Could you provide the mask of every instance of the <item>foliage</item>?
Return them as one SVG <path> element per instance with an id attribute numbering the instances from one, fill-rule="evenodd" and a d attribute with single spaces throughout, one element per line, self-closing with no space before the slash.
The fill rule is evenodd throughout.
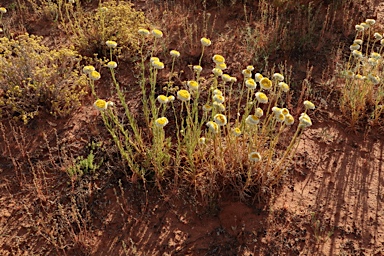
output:
<path id="1" fill-rule="evenodd" d="M 0 39 L 0 50 L 1 54 L 0 61 L 0 110 L 2 116 L 21 118 L 26 123 L 35 116 L 43 109 L 56 117 L 61 117 L 66 116 L 74 109 L 79 106 L 82 96 L 87 93 L 86 82 L 86 76 L 79 74 L 79 64 L 82 58 L 74 49 L 64 48 L 51 50 L 42 44 L 42 38 L 32 35 L 25 34 L 13 39 L 4 37 Z"/>

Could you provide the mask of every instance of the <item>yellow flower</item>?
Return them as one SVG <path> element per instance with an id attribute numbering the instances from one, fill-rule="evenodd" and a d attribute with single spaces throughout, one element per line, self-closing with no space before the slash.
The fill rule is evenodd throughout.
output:
<path id="1" fill-rule="evenodd" d="M 161 60 L 157 57 L 151 57 L 150 60 L 151 64 L 155 61 L 159 61 Z"/>
<path id="2" fill-rule="evenodd" d="M 365 28 L 361 25 L 355 25 L 355 29 L 358 31 L 363 31 L 364 29 Z"/>
<path id="3" fill-rule="evenodd" d="M 264 76 L 259 73 L 256 73 L 255 76 L 255 80 L 256 82 L 260 82 L 260 81 L 263 77 Z"/>
<path id="4" fill-rule="evenodd" d="M 282 111 L 282 109 L 278 107 L 274 106 L 272 109 L 272 110 L 275 115 L 279 115 Z"/>
<path id="5" fill-rule="evenodd" d="M 364 40 L 359 39 L 355 39 L 353 43 L 353 44 L 357 44 L 362 45 L 363 41 Z"/>
<path id="6" fill-rule="evenodd" d="M 383 39 L 383 36 L 380 34 L 376 32 L 375 34 L 374 32 L 374 36 L 376 40 L 380 40 Z"/>
<path id="7" fill-rule="evenodd" d="M 92 71 L 95 71 L 95 67 L 93 66 L 87 65 L 89 66 L 84 66 L 83 68 L 83 72 L 89 75 Z"/>
<path id="8" fill-rule="evenodd" d="M 246 69 L 245 69 L 241 71 L 243 72 L 242 73 L 244 77 L 245 78 L 251 78 L 252 76 L 252 72 L 250 70 Z"/>
<path id="9" fill-rule="evenodd" d="M 219 131 L 219 126 L 216 122 L 210 121 L 206 123 L 206 125 L 209 129 L 210 131 L 214 133 L 218 133 Z"/>
<path id="10" fill-rule="evenodd" d="M 204 145 L 206 142 L 206 138 L 204 137 L 200 137 L 202 138 L 199 138 L 198 142 L 200 145 Z"/>
<path id="11" fill-rule="evenodd" d="M 212 106 L 208 105 L 210 104 L 207 104 L 203 105 L 203 111 L 208 112 L 212 110 Z"/>
<path id="12" fill-rule="evenodd" d="M 235 77 L 231 77 L 230 81 L 233 82 L 231 83 L 237 82 L 237 78 Z"/>
<path id="13" fill-rule="evenodd" d="M 151 32 L 152 34 L 155 38 L 159 38 L 163 37 L 163 35 L 162 31 L 161 31 L 157 29 L 153 29 Z"/>
<path id="14" fill-rule="evenodd" d="M 375 52 L 371 52 L 371 57 L 377 60 L 381 58 L 381 55 L 379 53 Z"/>
<path id="15" fill-rule="evenodd" d="M 376 21 L 373 19 L 366 19 L 365 23 L 366 23 L 371 26 L 375 24 Z"/>
<path id="16" fill-rule="evenodd" d="M 288 109 L 286 108 L 282 108 L 281 111 L 281 113 L 285 116 L 289 115 L 290 113 Z"/>
<path id="17" fill-rule="evenodd" d="M 363 56 L 361 51 L 355 50 L 353 50 L 352 53 L 353 56 L 357 58 L 361 58 Z"/>
<path id="18" fill-rule="evenodd" d="M 223 112 L 225 111 L 225 105 L 224 107 L 223 103 L 219 103 L 215 101 L 214 100 L 213 105 L 218 111 Z"/>
<path id="19" fill-rule="evenodd" d="M 94 70 L 89 73 L 89 77 L 93 80 L 99 80 L 101 77 L 100 73 Z"/>
<path id="20" fill-rule="evenodd" d="M 107 67 L 112 68 L 113 68 L 113 69 L 117 67 L 117 63 L 114 61 L 110 61 L 107 63 Z"/>
<path id="21" fill-rule="evenodd" d="M 202 71 L 202 67 L 199 65 L 195 65 L 194 64 L 193 69 L 196 73 L 200 73 Z"/>
<path id="22" fill-rule="evenodd" d="M 364 22 L 363 22 L 359 24 L 361 25 L 359 26 L 361 26 L 365 29 L 367 29 L 371 26 L 370 25 Z"/>
<path id="23" fill-rule="evenodd" d="M 260 121 L 259 117 L 255 115 L 250 115 L 246 118 L 245 122 L 250 125 L 255 125 L 259 123 Z"/>
<path id="24" fill-rule="evenodd" d="M 225 62 L 225 58 L 221 55 L 214 55 L 212 59 L 216 64 L 220 64 Z"/>
<path id="25" fill-rule="evenodd" d="M 253 162 L 259 162 L 262 158 L 260 153 L 258 152 L 251 152 L 249 155 L 249 160 Z"/>
<path id="26" fill-rule="evenodd" d="M 259 81 L 261 82 L 259 82 L 262 89 L 268 90 L 272 88 L 272 81 L 265 77 L 264 77 Z"/>
<path id="27" fill-rule="evenodd" d="M 197 82 L 193 80 L 189 81 L 187 81 L 187 84 L 190 90 L 193 91 L 197 91 L 199 89 L 199 85 L 198 82 Z"/>
<path id="28" fill-rule="evenodd" d="M 224 96 L 223 96 L 220 94 L 215 94 L 212 98 L 214 102 L 220 103 L 219 104 L 224 102 L 225 100 Z"/>
<path id="29" fill-rule="evenodd" d="M 200 40 L 202 45 L 205 46 L 210 46 L 211 44 L 211 40 L 207 38 L 203 37 L 204 38 L 200 38 L 202 39 Z"/>
<path id="30" fill-rule="evenodd" d="M 278 122 L 284 122 L 285 120 L 285 116 L 281 111 L 280 113 L 276 113 L 275 117 Z"/>
<path id="31" fill-rule="evenodd" d="M 304 113 L 303 112 L 299 118 L 299 127 L 302 128 L 306 128 L 312 125 L 312 122 L 310 118 L 307 114 Z"/>
<path id="32" fill-rule="evenodd" d="M 223 95 L 221 91 L 218 89 L 214 89 L 213 91 L 213 95 Z"/>
<path id="33" fill-rule="evenodd" d="M 189 101 L 191 97 L 189 92 L 186 90 L 179 90 L 177 93 L 177 98 L 182 101 Z"/>
<path id="34" fill-rule="evenodd" d="M 106 41 L 106 45 L 110 48 L 116 48 L 117 47 L 117 43 L 114 41 L 108 40 L 110 41 Z"/>
<path id="35" fill-rule="evenodd" d="M 217 114 L 214 116 L 214 120 L 219 126 L 223 126 L 227 124 L 227 119 L 225 115 L 221 114 Z"/>
<path id="36" fill-rule="evenodd" d="M 260 117 L 264 116 L 263 115 L 263 110 L 259 107 L 255 109 L 255 116 Z"/>
<path id="37" fill-rule="evenodd" d="M 274 73 L 273 76 L 273 78 L 277 79 L 280 83 L 281 82 L 284 80 L 284 76 L 280 73 Z"/>
<path id="38" fill-rule="evenodd" d="M 156 69 L 163 69 L 164 67 L 164 63 L 163 63 L 159 61 L 157 61 L 156 60 L 152 62 L 152 66 Z"/>
<path id="39" fill-rule="evenodd" d="M 157 119 L 156 119 L 155 123 L 157 127 L 163 128 L 163 127 L 169 123 L 168 119 L 165 117 L 161 117 Z"/>
<path id="40" fill-rule="evenodd" d="M 171 56 L 174 57 L 180 57 L 180 52 L 175 50 L 171 50 L 170 53 Z"/>
<path id="41" fill-rule="evenodd" d="M 230 82 L 231 80 L 231 76 L 227 74 L 223 74 L 222 77 L 223 81 L 226 82 Z"/>
<path id="42" fill-rule="evenodd" d="M 221 76 L 223 73 L 223 71 L 221 69 L 217 68 L 213 68 L 212 73 L 213 71 L 213 74 L 217 76 Z"/>
<path id="43" fill-rule="evenodd" d="M 95 101 L 93 105 L 97 110 L 102 111 L 106 110 L 108 108 L 108 104 L 105 100 L 99 99 Z"/>
<path id="44" fill-rule="evenodd" d="M 266 96 L 267 95 L 261 92 L 256 92 L 255 96 L 256 96 L 257 101 L 260 103 L 267 103 L 268 101 L 268 97 Z"/>
<path id="45" fill-rule="evenodd" d="M 248 70 L 252 72 L 254 70 L 254 66 L 250 65 L 249 65 L 245 68 Z"/>
<path id="46" fill-rule="evenodd" d="M 355 77 L 356 79 L 361 80 L 365 80 L 366 78 L 366 77 L 360 74 L 356 74 Z"/>
<path id="47" fill-rule="evenodd" d="M 289 89 L 289 85 L 284 82 L 279 82 L 279 84 L 278 84 L 280 89 L 284 92 L 288 92 L 290 88 Z"/>
<path id="48" fill-rule="evenodd" d="M 138 31 L 139 34 L 143 36 L 147 36 L 151 33 L 146 29 L 140 28 Z"/>
<path id="49" fill-rule="evenodd" d="M 215 65 L 217 66 L 215 68 L 222 70 L 225 70 L 227 67 L 228 66 L 224 63 L 220 63 Z"/>
<path id="50" fill-rule="evenodd" d="M 171 96 L 168 96 L 168 100 L 171 102 L 175 100 L 175 97 L 173 95 L 169 95 Z"/>
<path id="51" fill-rule="evenodd" d="M 294 117 L 290 114 L 289 114 L 285 116 L 285 120 L 284 121 L 286 125 L 292 125 L 294 122 Z"/>
<path id="52" fill-rule="evenodd" d="M 304 100 L 304 105 L 306 109 L 311 109 L 311 110 L 315 109 L 315 105 L 310 101 L 306 100 L 305 102 Z"/>
<path id="53" fill-rule="evenodd" d="M 164 95 L 159 95 L 157 98 L 158 102 L 162 104 L 165 104 L 169 102 L 170 101 L 168 97 Z"/>
<path id="54" fill-rule="evenodd" d="M 351 51 L 355 50 L 359 50 L 360 49 L 360 45 L 355 43 L 351 45 L 350 48 Z"/>
<path id="55" fill-rule="evenodd" d="M 250 78 L 248 78 L 245 83 L 246 87 L 250 89 L 255 89 L 257 85 L 254 79 Z"/>
<path id="56" fill-rule="evenodd" d="M 240 129 L 240 128 L 237 127 L 232 129 L 232 133 L 237 137 L 241 135 L 242 133 Z"/>
<path id="57" fill-rule="evenodd" d="M 5 14 L 7 11 L 7 9 L 3 7 L 0 7 L 0 13 Z"/>

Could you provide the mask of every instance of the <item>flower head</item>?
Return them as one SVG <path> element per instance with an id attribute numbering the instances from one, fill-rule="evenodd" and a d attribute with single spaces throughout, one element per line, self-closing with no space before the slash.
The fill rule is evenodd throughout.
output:
<path id="1" fill-rule="evenodd" d="M 213 91 L 213 95 L 223 95 L 222 91 L 218 89 L 214 89 Z"/>
<path id="2" fill-rule="evenodd" d="M 117 46 L 117 42 L 109 40 L 105 42 L 108 47 L 111 48 L 116 48 Z"/>
<path id="3" fill-rule="evenodd" d="M 363 56 L 362 52 L 357 50 L 353 50 L 352 53 L 353 56 L 357 58 L 361 58 Z"/>
<path id="4" fill-rule="evenodd" d="M 221 69 L 217 68 L 213 68 L 213 70 L 212 71 L 215 76 L 220 76 L 224 73 L 223 72 Z"/>
<path id="5" fill-rule="evenodd" d="M 151 63 L 154 68 L 157 69 L 163 69 L 164 67 L 164 63 L 156 60 Z"/>
<path id="6" fill-rule="evenodd" d="M 281 112 L 276 114 L 275 113 L 275 117 L 278 122 L 284 122 L 285 120 L 285 115 Z"/>
<path id="7" fill-rule="evenodd" d="M 222 70 L 225 70 L 227 67 L 228 66 L 224 63 L 220 63 L 216 64 L 215 68 Z"/>
<path id="8" fill-rule="evenodd" d="M 89 73 L 89 77 L 93 80 L 99 80 L 101 77 L 100 73 L 94 70 Z"/>
<path id="9" fill-rule="evenodd" d="M 177 58 L 175 57 L 180 57 L 180 52 L 176 50 L 171 50 L 170 53 L 171 56 Z"/>
<path id="10" fill-rule="evenodd" d="M 175 99 L 176 98 L 172 95 L 168 96 L 168 98 L 169 102 L 173 102 Z"/>
<path id="11" fill-rule="evenodd" d="M 227 119 L 225 115 L 221 114 L 217 114 L 214 116 L 214 120 L 219 126 L 223 126 L 227 124 Z"/>
<path id="12" fill-rule="evenodd" d="M 150 60 L 151 64 L 155 61 L 159 61 L 161 60 L 157 57 L 151 57 Z"/>
<path id="13" fill-rule="evenodd" d="M 107 63 L 107 67 L 112 68 L 113 69 L 117 67 L 117 63 L 114 61 L 110 61 Z"/>
<path id="14" fill-rule="evenodd" d="M 284 92 L 288 92 L 290 88 L 289 85 L 284 82 L 279 82 L 278 86 L 279 86 L 280 89 Z"/>
<path id="15" fill-rule="evenodd" d="M 361 25 L 355 25 L 355 29 L 358 31 L 364 31 L 364 27 Z"/>
<path id="16" fill-rule="evenodd" d="M 206 138 L 204 137 L 200 137 L 198 141 L 198 142 L 200 145 L 204 145 L 206 142 Z"/>
<path id="17" fill-rule="evenodd" d="M 380 40 L 383 39 L 383 36 L 380 34 L 376 32 L 375 34 L 374 32 L 374 36 L 376 40 Z"/>
<path id="18" fill-rule="evenodd" d="M 7 11 L 7 9 L 3 7 L 0 7 L 0 13 L 5 14 Z"/>
<path id="19" fill-rule="evenodd" d="M 84 65 L 83 70 L 84 73 L 89 75 L 92 71 L 95 71 L 95 67 L 94 66 L 88 65 L 89 66 L 85 66 Z"/>
<path id="20" fill-rule="evenodd" d="M 365 28 L 363 29 L 367 29 L 371 26 L 367 23 L 363 22 L 359 24 L 363 27 Z"/>
<path id="21" fill-rule="evenodd" d="M 377 60 L 381 58 L 381 55 L 379 53 L 375 52 L 371 52 L 371 57 Z"/>
<path id="22" fill-rule="evenodd" d="M 179 90 L 177 93 L 177 98 L 182 101 L 189 101 L 191 97 L 189 92 L 186 90 Z"/>
<path id="23" fill-rule="evenodd" d="M 259 123 L 260 121 L 259 117 L 255 115 L 250 115 L 246 118 L 245 122 L 250 125 L 255 125 Z"/>
<path id="24" fill-rule="evenodd" d="M 281 82 L 284 80 L 284 76 L 280 73 L 274 73 L 273 76 L 273 78 L 277 79 L 280 83 Z"/>
<path id="25" fill-rule="evenodd" d="M 232 133 L 237 137 L 241 135 L 242 133 L 240 128 L 238 127 L 232 129 Z"/>
<path id="26" fill-rule="evenodd" d="M 260 117 L 264 116 L 262 115 L 264 114 L 262 109 L 258 107 L 258 108 L 255 109 L 255 116 Z"/>
<path id="27" fill-rule="evenodd" d="M 204 104 L 206 105 L 203 105 L 203 111 L 208 112 L 212 110 L 212 106 L 208 104 Z"/>
<path id="28" fill-rule="evenodd" d="M 242 70 L 242 72 L 243 76 L 244 74 L 244 78 L 251 78 L 252 76 L 252 72 L 250 70 L 246 69 Z"/>
<path id="29" fill-rule="evenodd" d="M 219 103 L 215 101 L 214 100 L 213 105 L 217 110 L 221 112 L 225 111 L 225 107 L 223 103 Z"/>
<path id="30" fill-rule="evenodd" d="M 198 82 L 197 82 L 193 80 L 189 81 L 187 81 L 187 84 L 190 90 L 193 91 L 197 91 L 199 89 L 199 85 Z"/>
<path id="31" fill-rule="evenodd" d="M 254 66 L 250 65 L 249 65 L 245 68 L 248 70 L 252 72 L 254 70 Z"/>
<path id="32" fill-rule="evenodd" d="M 193 69 L 196 73 L 200 73 L 202 71 L 202 67 L 199 65 L 195 65 L 194 64 Z"/>
<path id="33" fill-rule="evenodd" d="M 304 105 L 306 109 L 311 109 L 311 110 L 315 109 L 315 105 L 310 101 L 306 100 L 305 102 L 304 100 Z"/>
<path id="34" fill-rule="evenodd" d="M 206 125 L 209 129 L 210 131 L 214 133 L 218 133 L 219 131 L 219 126 L 216 122 L 210 121 L 209 120 L 206 124 Z"/>
<path id="35" fill-rule="evenodd" d="M 360 45 L 356 43 L 354 43 L 350 46 L 350 50 L 352 51 L 355 50 L 359 50 L 360 49 Z"/>
<path id="36" fill-rule="evenodd" d="M 294 122 L 294 117 L 290 114 L 289 114 L 285 116 L 285 120 L 284 121 L 286 125 L 292 125 Z"/>
<path id="37" fill-rule="evenodd" d="M 237 78 L 235 77 L 233 77 L 231 76 L 230 80 L 232 83 L 237 82 Z"/>
<path id="38" fill-rule="evenodd" d="M 159 38 L 163 37 L 163 32 L 162 31 L 157 29 L 153 29 L 151 32 L 152 34 L 155 38 Z"/>
<path id="39" fill-rule="evenodd" d="M 259 73 L 256 73 L 255 76 L 255 80 L 256 82 L 260 82 L 260 81 L 263 77 L 263 75 Z"/>
<path id="40" fill-rule="evenodd" d="M 267 95 L 261 92 L 256 92 L 255 96 L 256 96 L 257 101 L 260 103 L 267 103 L 268 101 L 268 97 L 266 96 Z"/>
<path id="41" fill-rule="evenodd" d="M 106 110 L 108 108 L 108 104 L 105 100 L 99 99 L 95 101 L 93 105 L 97 110 L 102 111 Z"/>
<path id="42" fill-rule="evenodd" d="M 223 74 L 222 77 L 223 81 L 226 82 L 230 82 L 231 80 L 231 76 L 227 74 Z"/>
<path id="43" fill-rule="evenodd" d="M 256 83 L 254 79 L 250 78 L 248 78 L 245 83 L 246 87 L 249 89 L 256 89 L 257 84 Z"/>
<path id="44" fill-rule="evenodd" d="M 289 111 L 287 108 L 283 108 L 282 107 L 281 112 L 284 116 L 286 116 L 291 113 Z"/>
<path id="45" fill-rule="evenodd" d="M 259 81 L 261 82 L 259 82 L 262 89 L 268 90 L 272 88 L 272 81 L 265 77 L 264 77 Z"/>
<path id="46" fill-rule="evenodd" d="M 220 64 L 225 62 L 225 58 L 221 55 L 216 55 L 218 54 L 214 55 L 212 59 L 216 64 Z"/>
<path id="47" fill-rule="evenodd" d="M 362 45 L 363 41 L 362 39 L 355 39 L 353 43 L 353 44 L 357 44 Z"/>
<path id="48" fill-rule="evenodd" d="M 302 128 L 306 128 L 312 125 L 312 122 L 310 118 L 307 114 L 303 113 L 302 113 L 299 118 L 299 127 Z"/>
<path id="49" fill-rule="evenodd" d="M 140 28 L 138 31 L 139 34 L 143 36 L 147 36 L 151 33 L 146 29 Z"/>
<path id="50" fill-rule="evenodd" d="M 373 19 L 366 19 L 365 23 L 371 26 L 375 24 L 377 22 Z"/>
<path id="51" fill-rule="evenodd" d="M 258 152 L 250 152 L 248 156 L 250 161 L 255 162 L 259 162 L 262 158 L 260 153 Z"/>
<path id="52" fill-rule="evenodd" d="M 224 103 L 225 99 L 223 95 L 222 97 L 222 94 L 214 94 L 212 98 L 213 101 L 218 103 L 221 104 L 219 103 Z"/>
<path id="53" fill-rule="evenodd" d="M 275 106 L 273 107 L 272 108 L 272 112 L 276 115 L 277 115 L 281 114 L 282 110 L 281 108 Z"/>
<path id="54" fill-rule="evenodd" d="M 169 102 L 170 101 L 168 97 L 164 95 L 159 95 L 157 98 L 158 102 L 162 104 L 165 104 Z"/>
<path id="55" fill-rule="evenodd" d="M 202 39 L 200 40 L 202 45 L 205 46 L 210 46 L 211 44 L 211 40 L 207 38 L 203 37 L 204 38 L 200 38 Z"/>
<path id="56" fill-rule="evenodd" d="M 168 119 L 165 117 L 161 117 L 155 120 L 155 122 L 156 126 L 162 128 L 169 123 Z"/>

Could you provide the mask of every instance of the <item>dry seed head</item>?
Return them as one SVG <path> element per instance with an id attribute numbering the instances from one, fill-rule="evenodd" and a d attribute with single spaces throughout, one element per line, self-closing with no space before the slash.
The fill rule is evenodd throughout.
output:
<path id="1" fill-rule="evenodd" d="M 262 158 L 260 153 L 258 152 L 253 152 L 249 153 L 249 157 L 248 155 L 250 161 L 255 162 L 259 162 Z"/>

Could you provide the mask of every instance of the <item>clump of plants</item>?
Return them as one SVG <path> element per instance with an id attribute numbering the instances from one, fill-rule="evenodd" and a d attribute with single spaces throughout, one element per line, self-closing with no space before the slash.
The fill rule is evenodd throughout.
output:
<path id="1" fill-rule="evenodd" d="M 79 72 L 80 64 L 82 56 L 72 49 L 67 48 L 63 48 L 56 50 L 52 50 L 42 44 L 42 37 L 25 34 L 12 39 L 5 37 L 0 38 L 0 115 L 3 117 L 11 117 L 19 119 L 26 123 L 37 115 L 42 111 L 46 111 L 56 117 L 62 117 L 67 115 L 74 109 L 79 106 L 82 98 L 88 92 L 87 81 L 87 77 Z"/>
<path id="2" fill-rule="evenodd" d="M 225 188 L 233 188 L 242 196 L 255 187 L 265 192 L 280 182 L 286 171 L 303 130 L 313 124 L 307 112 L 316 107 L 311 101 L 304 101 L 305 111 L 295 118 L 289 109 L 286 101 L 289 88 L 286 77 L 281 73 L 262 74 L 254 72 L 254 66 L 247 66 L 242 72 L 242 80 L 225 73 L 227 66 L 224 56 L 217 54 L 212 55 L 212 66 L 206 68 L 211 70 L 210 75 L 202 75 L 203 68 L 200 62 L 192 67 L 190 79 L 177 86 L 174 80 L 174 63 L 181 54 L 176 50 L 170 50 L 171 66 L 169 70 L 168 82 L 161 92 L 158 87 L 158 74 L 166 70 L 163 62 L 153 55 L 147 58 L 143 55 L 141 74 L 139 83 L 142 89 L 143 113 L 147 129 L 140 129 L 135 118 L 127 105 L 125 96 L 115 77 L 116 62 L 112 61 L 107 63 L 119 101 L 117 104 L 122 106 L 125 113 L 124 118 L 118 113 L 113 102 L 98 98 L 97 93 L 94 105 L 100 112 L 105 125 L 112 137 L 122 157 L 129 167 L 131 174 L 144 180 L 151 176 L 160 187 L 165 179 L 173 178 L 176 184 L 185 183 L 192 186 L 204 196 L 212 197 Z M 143 45 L 150 35 L 160 41 L 163 35 L 160 30 L 139 29 L 138 33 L 143 37 Z M 209 38 L 201 38 L 201 59 L 209 49 L 211 42 Z M 124 124 L 124 119 L 129 121 L 129 130 Z M 109 40 L 109 45 L 116 47 L 117 43 L 113 44 Z M 151 141 L 144 140 L 149 135 Z M 150 132 L 144 135 L 145 130 Z"/>
<path id="3" fill-rule="evenodd" d="M 340 108 L 344 115 L 348 117 L 351 126 L 355 126 L 361 120 L 368 120 L 371 125 L 378 125 L 381 121 L 381 115 L 384 109 L 384 77 L 382 72 L 383 66 L 383 61 L 382 52 L 384 45 L 383 35 L 374 29 L 375 20 L 371 19 L 367 19 L 366 21 L 355 26 L 356 34 L 353 42 L 350 46 L 350 54 L 347 61 L 340 72 L 342 83 L 340 104 Z"/>
<path id="4" fill-rule="evenodd" d="M 98 53 L 100 57 L 105 54 L 108 47 L 104 44 L 108 40 L 119 41 L 119 51 L 124 53 L 122 57 L 128 58 L 138 54 L 139 47 L 137 30 L 141 27 L 147 25 L 145 16 L 143 12 L 137 11 L 133 8 L 133 4 L 129 2 L 121 1 L 118 3 L 115 1 L 109 1 L 100 4 L 96 10 L 90 13 L 79 10 L 78 6 L 81 3 L 77 2 L 73 3 L 68 13 L 68 17 L 63 25 L 65 26 L 68 33 L 72 33 L 74 37 L 73 40 L 77 45 L 81 52 L 86 52 L 89 54 Z"/>

